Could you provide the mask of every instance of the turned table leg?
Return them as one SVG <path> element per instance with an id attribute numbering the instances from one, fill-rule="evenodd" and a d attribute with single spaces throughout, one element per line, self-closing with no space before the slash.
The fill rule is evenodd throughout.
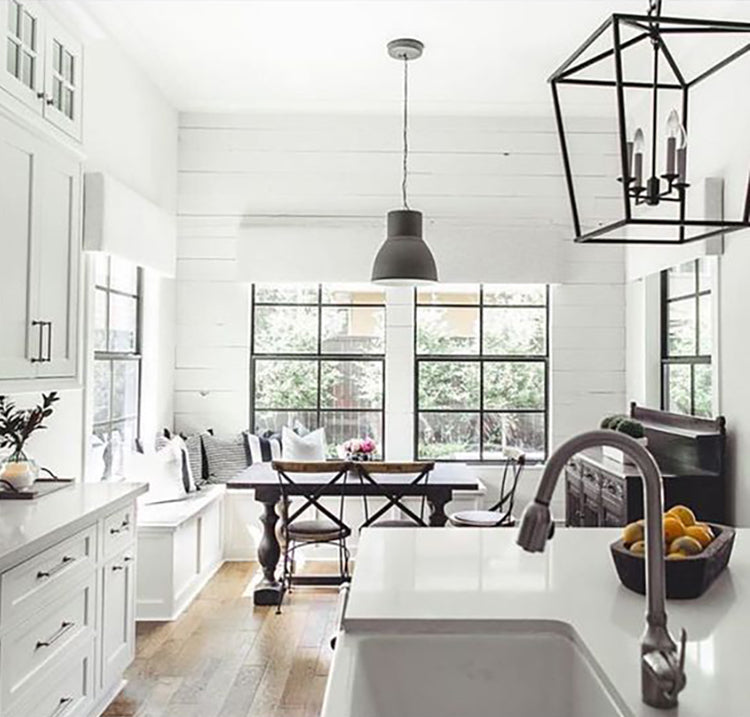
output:
<path id="1" fill-rule="evenodd" d="M 442 527 L 446 525 L 447 521 L 447 516 L 445 512 L 445 507 L 452 497 L 452 492 L 447 489 L 441 489 L 428 492 L 427 498 L 430 509 L 429 524 L 433 527 Z"/>
<path id="2" fill-rule="evenodd" d="M 281 586 L 276 577 L 276 570 L 280 557 L 281 551 L 275 529 L 278 518 L 276 507 L 278 500 L 278 496 L 270 496 L 257 499 L 263 504 L 264 511 L 261 520 L 263 527 L 263 535 L 257 549 L 258 559 L 263 571 L 263 578 L 254 590 L 254 604 L 259 606 L 278 605 L 281 593 Z"/>

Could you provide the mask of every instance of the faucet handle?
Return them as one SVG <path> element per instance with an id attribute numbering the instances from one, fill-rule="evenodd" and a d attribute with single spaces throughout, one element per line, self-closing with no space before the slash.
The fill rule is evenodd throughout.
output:
<path id="1" fill-rule="evenodd" d="M 679 657 L 679 667 L 680 673 L 684 675 L 684 669 L 686 652 L 687 632 L 684 626 L 681 630 L 680 638 Z"/>

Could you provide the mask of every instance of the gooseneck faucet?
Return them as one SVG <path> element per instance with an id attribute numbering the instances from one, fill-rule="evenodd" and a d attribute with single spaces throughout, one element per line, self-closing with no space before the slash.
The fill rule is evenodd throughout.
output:
<path id="1" fill-rule="evenodd" d="M 613 430 L 595 430 L 578 435 L 562 444 L 548 459 L 534 500 L 524 511 L 517 540 L 518 545 L 530 552 L 542 552 L 548 539 L 552 537 L 553 525 L 549 505 L 560 474 L 571 457 L 585 449 L 602 446 L 609 446 L 620 449 L 633 460 L 642 477 L 645 497 L 647 626 L 641 642 L 641 680 L 643 701 L 653 707 L 667 709 L 677 705 L 679 692 L 684 688 L 686 681 L 684 670 L 686 632 L 682 630 L 680 650 L 668 631 L 665 604 L 665 564 L 663 534 L 663 516 L 662 476 L 653 456 L 633 438 Z"/>

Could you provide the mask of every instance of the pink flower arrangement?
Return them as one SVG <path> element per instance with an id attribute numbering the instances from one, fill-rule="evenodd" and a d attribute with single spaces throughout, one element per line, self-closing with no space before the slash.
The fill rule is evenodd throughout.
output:
<path id="1" fill-rule="evenodd" d="M 376 444 L 372 438 L 367 437 L 363 439 L 355 438 L 347 440 L 342 446 L 344 452 L 348 455 L 369 455 L 373 453 L 377 450 Z"/>

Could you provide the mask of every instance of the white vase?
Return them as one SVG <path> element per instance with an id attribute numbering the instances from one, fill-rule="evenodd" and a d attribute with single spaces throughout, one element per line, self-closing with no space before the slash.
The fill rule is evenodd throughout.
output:
<path id="1" fill-rule="evenodd" d="M 16 490 L 21 490 L 26 489 L 32 486 L 38 477 L 39 473 L 39 468 L 35 461 L 29 459 L 21 453 L 13 455 L 0 464 L 0 481 L 4 481 Z"/>

